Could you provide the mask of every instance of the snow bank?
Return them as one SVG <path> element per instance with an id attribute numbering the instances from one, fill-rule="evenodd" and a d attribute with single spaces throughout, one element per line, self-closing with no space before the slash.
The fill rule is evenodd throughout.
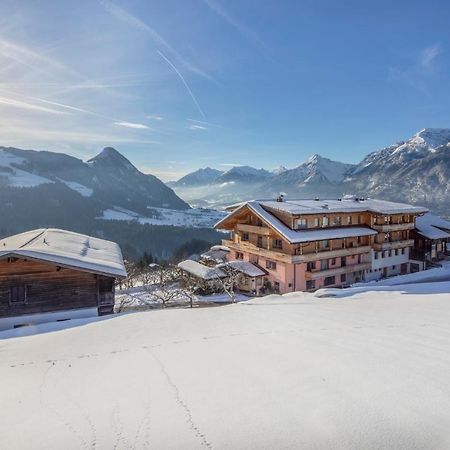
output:
<path id="1" fill-rule="evenodd" d="M 407 294 L 373 292 L 358 295 L 346 301 L 319 299 L 307 293 L 268 297 L 216 308 L 162 310 L 115 316 L 106 320 L 86 321 L 78 326 L 45 334 L 2 340 L 0 370 L 5 388 L 0 390 L 0 401 L 4 412 L 0 426 L 0 448 L 66 449 L 93 448 L 172 448 L 195 449 L 203 447 L 221 449 L 251 448 L 352 449 L 450 449 L 450 331 L 450 299 L 448 294 Z"/>

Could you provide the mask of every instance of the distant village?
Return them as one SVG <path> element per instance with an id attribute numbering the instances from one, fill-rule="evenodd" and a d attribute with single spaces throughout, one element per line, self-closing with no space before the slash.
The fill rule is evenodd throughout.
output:
<path id="1" fill-rule="evenodd" d="M 385 278 L 413 273 L 436 267 L 450 255 L 450 222 L 432 214 L 426 208 L 400 203 L 347 196 L 337 199 L 286 200 L 281 195 L 277 199 L 244 202 L 227 207 L 228 215 L 214 225 L 216 229 L 226 232 L 224 241 L 201 254 L 195 254 L 175 264 L 124 261 L 119 247 L 116 243 L 60 229 L 37 229 L 0 240 L 0 330 L 44 322 L 118 313 L 128 310 L 175 306 L 192 307 L 235 302 L 249 297 L 303 291 L 312 292 L 325 288 L 345 288 L 358 283 L 373 282 Z"/>

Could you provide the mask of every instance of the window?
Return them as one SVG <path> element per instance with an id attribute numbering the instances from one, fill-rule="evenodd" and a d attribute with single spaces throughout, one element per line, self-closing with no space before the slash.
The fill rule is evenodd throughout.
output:
<path id="1" fill-rule="evenodd" d="M 325 240 L 321 241 L 321 245 L 323 249 L 324 247 L 324 249 L 329 247 L 329 240 Z"/>
<path id="2" fill-rule="evenodd" d="M 273 239 L 273 248 L 280 249 L 282 249 L 282 240 L 280 239 Z"/>
<path id="3" fill-rule="evenodd" d="M 15 286 L 10 288 L 10 304 L 22 304 L 26 302 L 26 286 Z"/>
<path id="4" fill-rule="evenodd" d="M 322 227 L 327 227 L 329 224 L 329 220 L 327 216 L 323 216 L 322 221 Z"/>
<path id="5" fill-rule="evenodd" d="M 305 218 L 301 218 L 296 220 L 296 229 L 303 229 L 307 228 L 307 220 Z"/>
<path id="6" fill-rule="evenodd" d="M 328 270 L 329 268 L 329 261 L 327 260 L 321 260 L 320 262 L 320 266 L 321 270 Z"/>
<path id="7" fill-rule="evenodd" d="M 263 224 L 262 223 L 261 219 L 257 218 L 256 222 L 256 226 L 262 227 Z"/>
<path id="8" fill-rule="evenodd" d="M 320 222 L 319 218 L 314 218 L 314 227 L 320 227 Z"/>
<path id="9" fill-rule="evenodd" d="M 324 279 L 324 286 L 327 286 L 335 284 L 335 276 L 329 276 Z"/>
<path id="10" fill-rule="evenodd" d="M 336 265 L 336 258 L 332 258 L 331 263 L 331 265 Z"/>
<path id="11" fill-rule="evenodd" d="M 268 260 L 266 262 L 266 268 L 272 270 L 276 270 L 277 266 L 276 262 L 275 262 Z"/>
<path id="12" fill-rule="evenodd" d="M 311 272 L 312 271 L 315 269 L 315 262 L 307 262 L 307 271 Z"/>
<path id="13" fill-rule="evenodd" d="M 341 283 L 345 283 L 346 281 L 346 274 L 341 274 L 340 278 L 341 282 Z"/>
<path id="14" fill-rule="evenodd" d="M 342 221 L 342 220 L 340 216 L 336 216 L 335 218 L 334 216 L 333 223 L 335 225 L 339 225 L 337 226 L 341 225 Z"/>
<path id="15" fill-rule="evenodd" d="M 263 247 L 263 243 L 262 236 L 258 236 L 257 239 L 257 247 L 261 248 Z"/>
<path id="16" fill-rule="evenodd" d="M 236 252 L 235 255 L 235 259 L 239 260 L 243 260 L 244 256 L 243 253 L 239 252 Z"/>
<path id="17" fill-rule="evenodd" d="M 308 290 L 315 289 L 315 280 L 306 280 L 306 289 Z"/>
<path id="18" fill-rule="evenodd" d="M 243 233 L 242 236 L 242 240 L 244 241 L 248 241 L 249 239 L 249 234 L 247 233 Z"/>
<path id="19" fill-rule="evenodd" d="M 395 270 L 396 268 L 396 267 L 394 264 L 392 267 L 392 270 Z"/>
<path id="20" fill-rule="evenodd" d="M 347 224 L 350 225 L 352 224 L 352 216 L 348 216 L 347 219 Z"/>
<path id="21" fill-rule="evenodd" d="M 378 252 L 374 252 L 374 259 L 378 259 Z"/>
<path id="22" fill-rule="evenodd" d="M 274 289 L 275 291 L 279 291 L 280 289 L 280 283 L 276 281 L 274 283 Z"/>

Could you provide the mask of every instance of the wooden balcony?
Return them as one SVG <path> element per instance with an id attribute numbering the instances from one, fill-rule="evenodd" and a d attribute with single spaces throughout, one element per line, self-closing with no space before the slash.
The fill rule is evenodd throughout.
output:
<path id="1" fill-rule="evenodd" d="M 314 280 L 320 278 L 331 276 L 335 276 L 343 274 L 351 273 L 371 269 L 371 263 L 369 262 L 339 267 L 322 270 L 305 271 L 305 279 L 310 280 Z"/>
<path id="2" fill-rule="evenodd" d="M 377 243 L 376 242 L 373 244 L 374 250 L 379 251 L 381 251 L 395 249 L 407 247 L 412 247 L 414 244 L 414 240 L 410 239 L 406 240 L 392 241 L 389 242 Z"/>
<path id="3" fill-rule="evenodd" d="M 392 223 L 390 224 L 376 224 L 372 225 L 372 228 L 379 232 L 386 232 L 401 231 L 414 229 L 415 226 L 413 222 L 409 223 L 405 223 L 397 224 Z"/>
<path id="4" fill-rule="evenodd" d="M 372 247 L 368 245 L 363 245 L 358 247 L 354 247 L 335 249 L 324 249 L 314 252 L 306 253 L 302 255 L 294 255 L 285 253 L 281 250 L 275 249 L 260 248 L 248 242 L 242 241 L 239 243 L 229 240 L 223 240 L 223 245 L 225 245 L 231 249 L 242 252 L 249 252 L 256 255 L 279 261 L 293 264 L 319 260 L 324 259 L 328 259 L 355 255 L 369 253 Z"/>
<path id="5" fill-rule="evenodd" d="M 236 230 L 248 233 L 253 233 L 259 235 L 268 235 L 270 234 L 270 230 L 268 227 L 251 225 L 247 224 L 242 224 L 238 223 L 236 226 Z"/>

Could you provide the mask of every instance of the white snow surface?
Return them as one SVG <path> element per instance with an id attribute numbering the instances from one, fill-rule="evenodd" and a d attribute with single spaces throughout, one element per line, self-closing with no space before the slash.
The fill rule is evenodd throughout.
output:
<path id="1" fill-rule="evenodd" d="M 5 388 L 0 391 L 0 401 L 4 412 L 0 426 L 0 448 L 11 449 L 147 448 L 286 449 L 448 449 L 450 445 L 450 329 L 450 295 L 430 288 L 429 293 L 388 291 L 358 293 L 344 299 L 320 299 L 307 292 L 253 299 L 243 303 L 212 308 L 170 309 L 77 320 L 17 329 L 2 333 L 0 369 Z"/>
<path id="2" fill-rule="evenodd" d="M 431 213 L 428 213 L 416 218 L 416 227 L 421 234 L 426 237 L 430 239 L 450 238 L 450 234 L 443 230 L 450 230 L 450 222 L 442 218 Z"/>
<path id="3" fill-rule="evenodd" d="M 210 267 L 192 260 L 186 260 L 179 263 L 178 267 L 196 277 L 206 280 L 212 280 L 226 277 L 226 275 L 223 271 L 216 267 Z"/>
<path id="4" fill-rule="evenodd" d="M 164 208 L 148 207 L 149 213 L 153 212 L 156 217 L 147 217 L 135 212 L 116 206 L 112 209 L 106 209 L 98 219 L 112 220 L 137 221 L 142 224 L 161 225 L 177 226 L 195 228 L 210 228 L 219 220 L 225 216 L 226 212 L 210 209 L 198 208 L 194 208 L 186 210 L 177 210 Z"/>
<path id="5" fill-rule="evenodd" d="M 81 184 L 74 181 L 68 181 L 60 179 L 60 181 L 66 185 L 71 189 L 79 193 L 84 197 L 88 197 L 92 196 L 93 192 L 93 189 L 87 187 Z"/>
<path id="6" fill-rule="evenodd" d="M 18 168 L 15 166 L 23 164 L 26 160 L 10 153 L 3 149 L 0 149 L 0 168 L 4 167 L 8 171 L 0 171 L 0 176 L 6 176 L 8 180 L 8 185 L 15 187 L 22 187 L 27 188 L 36 186 L 47 183 L 54 183 L 54 181 L 30 172 Z"/>
<path id="7" fill-rule="evenodd" d="M 120 248 L 117 243 L 64 230 L 48 228 L 49 229 L 38 229 L 15 235 L 0 240 L 0 258 L 11 255 L 51 262 L 59 265 L 121 277 L 126 276 L 126 272 Z"/>

